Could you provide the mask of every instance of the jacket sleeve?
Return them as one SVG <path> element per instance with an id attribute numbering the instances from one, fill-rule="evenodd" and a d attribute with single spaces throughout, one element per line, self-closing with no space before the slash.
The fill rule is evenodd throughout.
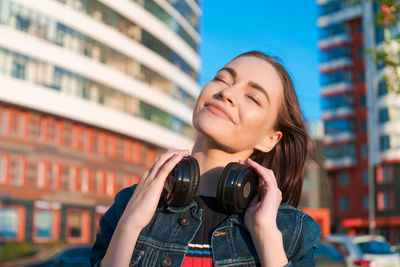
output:
<path id="1" fill-rule="evenodd" d="M 301 230 L 298 236 L 293 255 L 289 260 L 289 262 L 285 267 L 311 267 L 315 266 L 314 259 L 314 250 L 319 243 L 320 238 L 321 230 L 319 226 L 311 217 L 304 213 L 303 219 L 301 221 L 302 225 L 301 226 Z"/>
<path id="2" fill-rule="evenodd" d="M 90 255 L 90 261 L 92 266 L 99 266 L 106 252 L 111 239 L 118 222 L 127 204 L 133 193 L 135 186 L 134 186 L 121 190 L 115 197 L 114 202 L 104 215 L 100 218 L 100 232 L 96 236 L 95 242 L 92 247 Z"/>

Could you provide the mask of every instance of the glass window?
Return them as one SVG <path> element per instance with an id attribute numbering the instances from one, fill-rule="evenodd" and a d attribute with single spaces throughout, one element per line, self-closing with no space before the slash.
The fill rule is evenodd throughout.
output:
<path id="1" fill-rule="evenodd" d="M 364 211 L 368 211 L 369 207 L 369 197 L 368 195 L 364 195 L 362 199 L 362 208 Z"/>
<path id="2" fill-rule="evenodd" d="M 348 211 L 349 209 L 349 197 L 343 196 L 339 198 L 339 210 L 342 211 Z"/>
<path id="3" fill-rule="evenodd" d="M 8 157 L 4 154 L 0 154 L 0 184 L 5 184 L 7 181 L 7 176 L 8 172 L 7 169 Z"/>
<path id="4" fill-rule="evenodd" d="M 67 234 L 69 237 L 76 238 L 81 238 L 82 236 L 83 217 L 81 213 L 79 212 L 71 212 L 68 214 L 67 221 L 68 228 L 67 230 Z"/>
<path id="5" fill-rule="evenodd" d="M 111 172 L 107 172 L 106 183 L 106 193 L 108 196 L 112 196 L 114 195 L 115 181 L 115 174 Z"/>
<path id="6" fill-rule="evenodd" d="M 42 210 L 38 210 L 36 211 L 35 222 L 37 237 L 40 238 L 44 238 L 48 239 L 52 238 L 53 228 L 53 217 L 54 215 L 52 211 Z"/>
<path id="7" fill-rule="evenodd" d="M 395 205 L 394 200 L 394 192 L 392 191 L 384 191 L 382 192 L 378 192 L 377 197 L 377 202 L 378 210 L 390 210 L 394 209 Z"/>
<path id="8" fill-rule="evenodd" d="M 349 185 L 350 177 L 350 173 L 347 171 L 343 171 L 339 173 L 339 185 L 341 186 L 345 186 Z"/>
<path id="9" fill-rule="evenodd" d="M 361 154 L 362 158 L 367 159 L 368 157 L 368 148 L 367 144 L 362 144 L 361 149 Z"/>
<path id="10" fill-rule="evenodd" d="M 4 208 L 0 209 L 0 233 L 1 238 L 12 239 L 17 239 L 18 233 L 18 229 L 20 218 L 21 220 L 20 215 L 17 209 L 13 208 Z"/>
<path id="11" fill-rule="evenodd" d="M 380 108 L 379 111 L 379 122 L 382 123 L 389 121 L 389 115 L 388 108 L 386 107 L 384 108 Z"/>
<path id="12" fill-rule="evenodd" d="M 368 170 L 364 169 L 362 173 L 362 182 L 364 185 L 368 185 L 369 183 L 369 179 Z"/>
<path id="13" fill-rule="evenodd" d="M 387 85 L 386 81 L 382 80 L 380 80 L 378 86 L 378 96 L 381 96 L 386 95 L 388 91 L 387 90 Z"/>
<path id="14" fill-rule="evenodd" d="M 24 181 L 24 162 L 25 158 L 22 156 L 15 155 L 11 155 L 10 157 L 9 170 L 9 181 L 10 185 L 17 186 L 22 186 Z"/>
<path id="15" fill-rule="evenodd" d="M 332 134 L 344 132 L 353 132 L 354 130 L 354 121 L 349 119 L 338 119 L 334 120 L 325 122 L 324 127 L 325 134 Z"/>
<path id="16" fill-rule="evenodd" d="M 382 135 L 380 138 L 380 150 L 382 151 L 390 149 L 390 136 L 388 135 Z"/>
<path id="17" fill-rule="evenodd" d="M 4 107 L 0 107 L 0 134 L 6 135 L 7 133 L 8 135 L 9 125 L 9 109 L 8 109 Z"/>

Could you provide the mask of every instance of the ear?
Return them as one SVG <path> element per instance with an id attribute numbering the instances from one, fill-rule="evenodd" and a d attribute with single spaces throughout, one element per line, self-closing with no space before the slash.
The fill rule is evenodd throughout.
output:
<path id="1" fill-rule="evenodd" d="M 280 140 L 281 139 L 283 135 L 281 131 L 276 131 L 270 135 L 266 136 L 263 141 L 254 147 L 254 148 L 263 152 L 267 152 L 271 151 Z"/>

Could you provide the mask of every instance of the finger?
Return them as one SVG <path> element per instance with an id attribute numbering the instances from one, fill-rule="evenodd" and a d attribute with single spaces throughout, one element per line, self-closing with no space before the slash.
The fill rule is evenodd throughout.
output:
<path id="1" fill-rule="evenodd" d="M 158 179 L 164 182 L 168 175 L 172 170 L 182 159 L 184 157 L 189 155 L 189 151 L 181 151 L 181 152 L 174 155 L 167 161 L 162 165 L 158 171 L 156 176 L 155 179 Z"/>
<path id="2" fill-rule="evenodd" d="M 253 167 L 257 173 L 261 176 L 262 180 L 266 185 L 267 186 L 278 186 L 277 183 L 275 176 L 272 170 L 266 168 L 262 166 L 258 163 L 254 161 L 249 158 L 246 162 L 250 165 L 249 166 Z"/>
<path id="3" fill-rule="evenodd" d="M 158 160 L 154 163 L 149 172 L 149 174 L 147 177 L 147 179 L 152 179 L 158 172 L 158 171 L 162 165 L 164 165 L 166 161 L 167 161 L 175 155 L 175 154 L 180 153 L 184 151 L 189 151 L 187 150 L 173 150 L 171 149 L 161 155 Z"/>

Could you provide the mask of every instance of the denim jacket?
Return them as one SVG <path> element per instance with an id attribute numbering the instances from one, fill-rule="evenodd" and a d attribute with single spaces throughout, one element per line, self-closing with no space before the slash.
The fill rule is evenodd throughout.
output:
<path id="1" fill-rule="evenodd" d="M 183 208 L 176 208 L 166 207 L 161 200 L 151 221 L 141 232 L 136 243 L 129 266 L 181 266 L 184 257 L 188 249 L 188 244 L 194 237 L 201 224 L 202 209 L 198 208 L 198 204 L 194 201 L 188 206 Z M 317 246 L 320 236 L 320 229 L 317 223 L 305 213 L 287 204 L 281 204 L 278 211 L 277 220 L 277 225 L 282 234 L 285 253 L 290 262 L 285 266 L 300 266 L 305 267 L 314 266 L 313 248 Z M 232 214 L 214 230 L 211 240 L 212 253 L 214 266 L 260 266 L 257 254 L 250 235 L 245 226 L 243 216 Z M 93 266 L 98 266 L 103 258 L 119 219 L 123 212 L 135 189 L 135 185 L 121 191 L 116 195 L 114 203 L 100 220 L 100 231 L 92 248 L 90 259 Z"/>

